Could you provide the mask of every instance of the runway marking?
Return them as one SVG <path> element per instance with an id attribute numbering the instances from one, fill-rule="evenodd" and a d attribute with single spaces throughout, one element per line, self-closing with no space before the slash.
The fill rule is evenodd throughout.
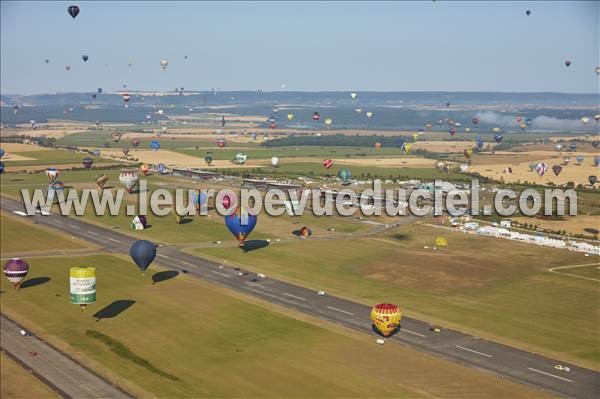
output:
<path id="1" fill-rule="evenodd" d="M 457 348 L 474 353 L 476 353 L 476 354 L 490 358 L 491 358 L 494 356 L 484 353 L 471 349 L 457 345 L 456 346 Z"/>
<path id="2" fill-rule="evenodd" d="M 14 211 L 12 212 L 20 216 L 27 216 L 27 214 L 25 212 L 21 211 Z"/>
<path id="3" fill-rule="evenodd" d="M 306 301 L 306 299 L 305 298 L 294 295 L 284 292 L 282 295 L 297 299 L 304 301 Z"/>
<path id="4" fill-rule="evenodd" d="M 551 268 L 547 269 L 548 271 L 549 272 L 568 276 L 581 279 L 593 281 L 600 282 L 600 280 L 591 277 L 587 277 L 560 271 L 556 271 L 558 270 L 585 267 L 598 265 L 598 263 L 591 263 L 589 264 L 578 265 L 564 266 Z"/>
<path id="5" fill-rule="evenodd" d="M 334 307 L 328 306 L 326 307 L 328 308 L 345 314 L 352 315 L 353 315 L 353 313 L 340 309 Z"/>
<path id="6" fill-rule="evenodd" d="M 258 284 L 252 282 L 246 281 L 245 282 L 246 284 L 259 287 L 262 288 L 266 288 L 262 285 Z"/>
<path id="7" fill-rule="evenodd" d="M 196 265 L 183 260 L 176 260 L 179 262 L 185 264 L 189 266 L 191 266 L 195 267 Z"/>
<path id="8" fill-rule="evenodd" d="M 88 233 L 96 236 L 99 236 L 99 234 L 92 231 L 87 231 Z"/>
<path id="9" fill-rule="evenodd" d="M 211 270 L 211 272 L 225 277 L 231 277 L 230 275 L 223 273 L 213 270 Z"/>
<path id="10" fill-rule="evenodd" d="M 59 224 L 63 224 L 63 222 L 58 220 L 54 220 L 54 222 Z"/>
<path id="11" fill-rule="evenodd" d="M 424 338 L 427 336 L 416 332 L 415 332 L 405 329 L 401 328 L 400 330 L 401 332 L 405 332 L 411 334 L 416 335 L 420 337 Z"/>
<path id="12" fill-rule="evenodd" d="M 105 237 L 105 238 L 114 242 L 118 242 L 118 243 L 121 241 L 112 238 L 110 237 Z"/>
<path id="13" fill-rule="evenodd" d="M 169 257 L 165 255 L 159 254 L 156 255 L 163 258 L 169 259 Z"/>
<path id="14" fill-rule="evenodd" d="M 539 373 L 556 378 L 562 380 L 569 382 L 574 382 L 574 381 L 569 379 L 558 376 L 542 371 L 532 368 L 527 368 L 530 370 Z"/>
<path id="15" fill-rule="evenodd" d="M 75 229 L 82 229 L 80 227 L 73 225 L 68 225 L 71 227 Z"/>

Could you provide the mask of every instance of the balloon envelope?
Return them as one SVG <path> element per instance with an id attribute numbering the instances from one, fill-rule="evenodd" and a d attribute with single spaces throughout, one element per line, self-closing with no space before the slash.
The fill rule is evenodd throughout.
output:
<path id="1" fill-rule="evenodd" d="M 252 232 L 256 225 L 257 221 L 257 216 L 249 213 L 247 209 L 239 207 L 234 213 L 225 217 L 225 222 L 227 227 L 230 231 L 236 238 L 240 244 L 244 242 L 250 233 Z"/>
<path id="2" fill-rule="evenodd" d="M 130 255 L 133 260 L 142 272 L 146 271 L 149 266 L 156 257 L 156 246 L 152 242 L 145 240 L 139 240 L 134 242 L 130 248 Z"/>
<path id="3" fill-rule="evenodd" d="M 79 7 L 75 5 L 72 5 L 67 8 L 68 12 L 69 15 L 74 19 L 77 17 L 80 11 Z"/>
<path id="4" fill-rule="evenodd" d="M 370 314 L 372 323 L 376 330 L 380 332 L 384 337 L 388 337 L 400 327 L 401 314 L 399 306 L 387 303 L 381 303 L 383 304 L 378 304 L 373 307 Z"/>
<path id="5" fill-rule="evenodd" d="M 29 269 L 29 264 L 23 260 L 19 258 L 14 258 L 7 261 L 4 265 L 3 270 L 5 275 L 14 288 L 17 290 L 22 281 L 28 273 Z"/>

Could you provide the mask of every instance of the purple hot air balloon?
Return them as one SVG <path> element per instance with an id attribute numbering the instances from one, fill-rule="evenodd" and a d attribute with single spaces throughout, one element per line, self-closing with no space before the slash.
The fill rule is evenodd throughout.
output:
<path id="1" fill-rule="evenodd" d="M 18 289 L 22 281 L 28 273 L 29 269 L 29 264 L 23 260 L 19 258 L 13 258 L 5 263 L 4 268 L 4 273 L 12 285 L 15 290 Z"/>
<path id="2" fill-rule="evenodd" d="M 82 161 L 83 166 L 87 169 L 90 169 L 93 164 L 94 161 L 93 160 L 91 157 L 84 157 Z"/>

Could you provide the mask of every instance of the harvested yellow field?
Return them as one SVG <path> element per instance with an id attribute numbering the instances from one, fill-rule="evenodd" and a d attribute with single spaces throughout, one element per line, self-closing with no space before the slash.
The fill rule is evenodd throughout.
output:
<path id="1" fill-rule="evenodd" d="M 151 150 L 138 150 L 130 153 L 130 158 L 134 157 L 143 163 L 154 164 L 163 163 L 170 167 L 208 168 L 203 157 L 196 157 L 167 150 L 162 150 L 155 152 Z M 259 166 L 265 166 L 269 164 L 269 160 L 249 160 L 243 165 L 234 164 L 228 160 L 214 160 L 210 168 L 245 168 Z M 102 157 L 114 159 L 124 160 L 121 150 L 102 149 Z"/>
<path id="2" fill-rule="evenodd" d="M 446 153 L 457 153 L 462 152 L 466 149 L 472 148 L 476 146 L 476 141 L 418 141 L 412 144 L 412 150 L 421 149 L 426 150 L 431 152 Z M 487 143 L 492 146 L 495 146 L 495 144 Z"/>
<path id="3" fill-rule="evenodd" d="M 575 234 L 595 235 L 600 229 L 600 218 L 597 216 L 587 216 L 579 215 L 571 217 L 566 216 L 561 220 L 546 220 L 537 218 L 523 217 L 519 217 L 511 218 L 511 220 L 521 223 L 524 223 L 538 225 L 543 229 L 564 230 L 568 233 Z"/>
<path id="4" fill-rule="evenodd" d="M 7 153 L 3 156 L 7 158 L 10 153 L 21 152 L 45 151 L 49 150 L 48 148 L 35 145 L 16 143 L 2 143 L 1 146 Z"/>
<path id="5" fill-rule="evenodd" d="M 401 157 L 397 158 L 369 158 L 353 159 L 347 158 L 333 159 L 335 164 L 362 166 L 389 167 L 433 167 L 436 161 L 431 159 L 412 157 Z M 314 159 L 307 158 L 307 162 L 314 162 Z M 292 162 L 297 162 L 299 161 L 296 157 Z"/>
<path id="6" fill-rule="evenodd" d="M 600 168 L 593 165 L 589 156 L 582 165 L 574 165 L 574 155 L 571 155 L 572 160 L 569 165 L 562 165 L 562 157 L 553 157 L 537 158 L 530 161 L 492 163 L 484 164 L 478 163 L 478 158 L 474 157 L 470 171 L 497 180 L 503 180 L 510 183 L 519 181 L 540 184 L 547 184 L 552 183 L 557 185 L 561 185 L 571 181 L 577 184 L 582 184 L 589 185 L 588 176 L 593 175 L 600 176 Z M 528 165 L 536 162 L 545 162 L 548 166 L 548 170 L 542 178 L 534 171 L 530 171 Z M 558 176 L 553 173 L 552 168 L 555 165 L 561 165 L 562 169 Z M 512 174 L 502 173 L 506 167 L 512 167 Z"/>

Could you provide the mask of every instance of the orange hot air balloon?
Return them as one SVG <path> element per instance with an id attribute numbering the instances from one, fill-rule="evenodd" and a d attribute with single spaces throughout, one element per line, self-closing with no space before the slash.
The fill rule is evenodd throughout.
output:
<path id="1" fill-rule="evenodd" d="M 401 313 L 397 305 L 386 303 L 374 305 L 371 311 L 371 319 L 374 327 L 385 337 L 389 336 L 400 327 Z"/>
<path id="2" fill-rule="evenodd" d="M 376 150 L 380 150 L 380 149 L 382 146 L 383 145 L 379 142 L 376 142 L 374 145 L 374 146 Z"/>
<path id="3" fill-rule="evenodd" d="M 140 170 L 145 177 L 148 173 L 150 169 L 149 165 L 145 164 L 144 164 L 140 166 Z"/>

